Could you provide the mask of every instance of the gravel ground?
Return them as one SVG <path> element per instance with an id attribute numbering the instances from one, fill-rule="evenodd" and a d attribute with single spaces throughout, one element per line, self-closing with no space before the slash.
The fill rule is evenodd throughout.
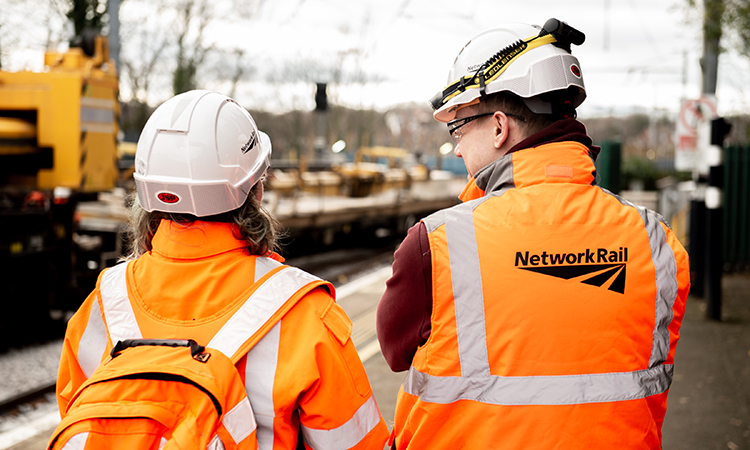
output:
<path id="1" fill-rule="evenodd" d="M 55 381 L 61 353 L 63 340 L 59 339 L 51 342 L 26 347 L 19 349 L 13 349 L 0 355 L 0 401 L 6 400 L 25 392 Z"/>
<path id="2" fill-rule="evenodd" d="M 44 385 L 55 381 L 63 342 L 62 338 L 54 341 L 11 350 L 0 355 L 0 402 L 4 401 Z M 54 393 L 48 393 L 46 397 L 31 404 L 23 405 L 17 410 L 8 414 L 0 415 L 0 450 L 9 448 L 38 434 L 43 433 L 43 437 L 38 448 L 44 448 L 50 430 L 54 428 L 60 420 Z"/>

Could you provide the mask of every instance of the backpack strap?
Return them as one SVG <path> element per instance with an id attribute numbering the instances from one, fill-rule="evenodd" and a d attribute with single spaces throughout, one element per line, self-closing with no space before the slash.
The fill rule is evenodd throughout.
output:
<path id="1" fill-rule="evenodd" d="M 267 272 L 258 282 L 258 286 L 244 303 L 228 320 L 206 346 L 219 351 L 228 357 L 236 364 L 306 293 L 320 286 L 326 287 L 331 294 L 335 296 L 335 289 L 330 283 L 297 268 L 284 265 L 280 265 Z M 128 339 L 142 339 L 142 335 L 127 293 L 126 274 L 127 262 L 117 265 L 107 270 L 102 276 L 100 289 L 102 308 L 105 318 L 107 331 L 113 345 Z"/>

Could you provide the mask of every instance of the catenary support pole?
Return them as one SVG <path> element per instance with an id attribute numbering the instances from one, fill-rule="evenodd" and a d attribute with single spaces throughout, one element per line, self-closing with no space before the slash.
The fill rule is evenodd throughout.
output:
<path id="1" fill-rule="evenodd" d="M 723 165 L 721 159 L 721 148 L 712 148 L 719 155 L 713 157 L 719 160 L 710 166 L 709 181 L 706 190 L 705 202 L 706 212 L 706 291 L 707 317 L 714 320 L 721 320 L 722 310 L 722 287 L 721 287 L 723 268 L 723 193 L 722 189 L 723 183 Z"/>
<path id="2" fill-rule="evenodd" d="M 723 117 L 712 119 L 710 145 L 707 152 L 707 161 L 709 168 L 709 175 L 705 198 L 706 212 L 706 260 L 707 316 L 714 320 L 721 320 L 722 312 L 722 280 L 724 259 L 723 250 L 723 218 L 724 196 L 723 192 L 724 182 L 724 163 L 723 146 L 725 138 L 729 132 L 731 127 Z"/>
<path id="3" fill-rule="evenodd" d="M 695 295 L 704 296 L 706 288 L 703 283 L 709 279 L 708 272 L 711 268 L 712 258 L 709 262 L 709 251 L 721 251 L 721 249 L 712 249 L 713 245 L 708 242 L 709 231 L 707 221 L 710 215 L 705 201 L 707 195 L 714 195 L 716 191 L 706 186 L 706 179 L 711 174 L 705 172 L 705 167 L 701 167 L 694 172 L 694 179 L 697 185 L 697 192 L 690 206 L 697 211 L 691 214 L 691 258 L 701 259 L 703 261 L 691 261 L 691 280 L 694 285 L 690 291 Z M 703 53 L 700 61 L 702 77 L 702 95 L 707 96 L 715 96 L 718 77 L 718 61 L 722 31 L 721 23 L 725 8 L 725 0 L 703 0 L 704 11 L 703 24 Z M 701 149 L 710 153 L 711 146 L 705 146 Z M 700 159 L 707 160 L 709 155 L 704 154 Z M 700 246 L 700 250 L 695 251 Z"/>
<path id="4" fill-rule="evenodd" d="M 119 57 L 120 50 L 119 27 L 119 16 L 120 0 L 108 0 L 107 5 L 109 20 L 109 31 L 108 33 L 109 49 L 111 57 L 115 62 L 116 69 L 118 73 L 121 69 L 120 56 Z"/>

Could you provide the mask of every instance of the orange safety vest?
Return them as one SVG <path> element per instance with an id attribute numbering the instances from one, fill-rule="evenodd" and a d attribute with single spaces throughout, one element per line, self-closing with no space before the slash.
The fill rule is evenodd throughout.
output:
<path id="1" fill-rule="evenodd" d="M 396 448 L 580 449 L 585 448 L 659 449 L 668 390 L 672 379 L 674 354 L 689 287 L 688 256 L 662 218 L 595 185 L 595 168 L 586 146 L 573 141 L 545 145 L 508 154 L 478 173 L 479 183 L 472 179 L 462 195 L 464 203 L 424 218 L 431 246 L 433 307 L 430 338 L 417 351 L 398 395 L 394 431 Z"/>
<path id="2" fill-rule="evenodd" d="M 382 448 L 388 432 L 351 339 L 351 323 L 342 308 L 334 302 L 332 285 L 297 269 L 281 264 L 278 257 L 259 257 L 246 254 L 243 242 L 234 238 L 231 224 L 196 222 L 188 228 L 163 220 L 153 240 L 153 251 L 133 262 L 105 270 L 100 277 L 96 288 L 68 324 L 58 379 L 58 402 L 63 416 L 73 395 L 108 355 L 116 341 L 128 338 L 167 339 L 191 339 L 209 348 L 216 346 L 231 355 L 245 354 L 236 365 L 243 381 L 257 424 L 257 439 L 260 449 L 294 449 L 299 431 L 310 448 Z M 247 330 L 263 337 L 248 350 L 246 343 Z M 243 333 L 233 332 L 242 327 Z"/>

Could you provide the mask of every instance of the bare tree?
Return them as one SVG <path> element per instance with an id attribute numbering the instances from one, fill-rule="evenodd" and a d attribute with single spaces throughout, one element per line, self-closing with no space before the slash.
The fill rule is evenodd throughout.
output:
<path id="1" fill-rule="evenodd" d="M 68 4 L 68 9 L 66 15 L 72 22 L 74 26 L 74 32 L 76 36 L 81 35 L 85 29 L 91 29 L 101 31 L 106 22 L 107 6 L 106 0 L 66 0 L 64 3 Z M 59 0 L 55 1 L 59 4 Z"/>
<path id="2" fill-rule="evenodd" d="M 19 67 L 11 67 L 10 62 L 12 55 L 27 50 L 45 50 L 56 46 L 70 37 L 65 28 L 67 7 L 64 0 L 47 0 L 43 1 L 25 0 L 0 0 L 0 67 L 6 70 L 17 70 Z"/>
<path id="3" fill-rule="evenodd" d="M 246 62 L 245 53 L 245 49 L 236 48 L 231 52 L 232 60 L 232 66 L 230 70 L 231 74 L 229 80 L 230 84 L 230 88 L 228 92 L 228 95 L 233 98 L 235 97 L 238 85 L 241 80 L 253 70 Z"/>
<path id="4" fill-rule="evenodd" d="M 204 36 L 206 28 L 213 18 L 213 12 L 207 0 L 179 0 L 175 6 L 178 17 L 175 23 L 177 35 L 176 43 L 177 47 L 177 65 L 173 74 L 172 86 L 174 95 L 193 89 L 197 87 L 196 77 L 197 71 L 205 59 L 208 52 L 213 49 L 212 45 L 205 43 Z"/>

